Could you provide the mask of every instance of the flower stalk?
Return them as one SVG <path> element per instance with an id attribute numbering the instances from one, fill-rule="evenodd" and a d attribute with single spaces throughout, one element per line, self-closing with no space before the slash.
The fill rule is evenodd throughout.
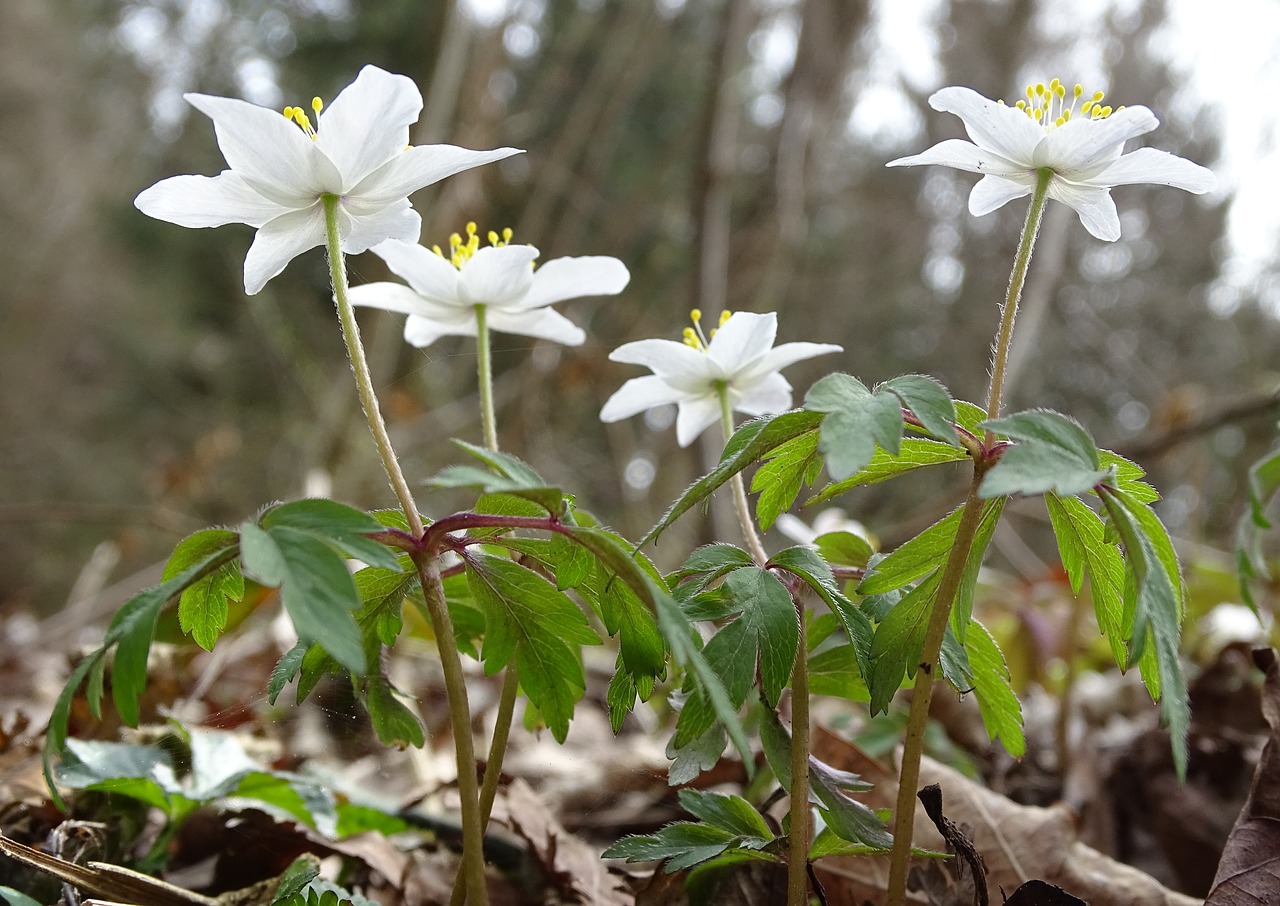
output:
<path id="1" fill-rule="evenodd" d="M 887 903 L 891 906 L 904 906 L 921 759 L 934 684 L 939 665 L 941 646 L 966 565 L 975 553 L 972 548 L 981 522 L 983 502 L 978 493 L 982 478 L 995 460 L 984 454 L 975 458 L 973 477 L 963 508 L 952 548 L 944 567 L 926 629 L 918 664 L 903 745 L 893 829 L 894 842 L 891 856 Z M 993 349 L 992 376 L 986 408 L 989 419 L 998 417 L 1002 403 L 1005 372 L 1017 310 L 1053 176 L 1053 170 L 1043 167 L 1038 174 L 1013 266 Z M 988 430 L 983 449 L 994 443 L 995 434 Z"/>
<path id="2" fill-rule="evenodd" d="M 736 513 L 746 545 L 757 565 L 763 567 L 768 560 L 768 555 L 755 528 L 752 520 L 744 482 L 740 472 L 734 474 L 730 480 Z M 726 445 L 734 433 L 734 427 L 727 387 L 723 383 L 717 388 L 720 403 L 722 431 Z"/>
<path id="3" fill-rule="evenodd" d="M 443 591 L 436 552 L 429 550 L 414 558 L 421 580 L 428 613 L 437 641 L 455 741 L 463 834 L 463 867 L 460 877 L 471 894 L 471 902 L 477 906 L 487 904 L 487 891 L 484 880 L 483 832 L 479 809 L 474 750 L 470 726 L 470 713 L 461 661 L 453 641 L 453 629 Z M 331 280 L 343 336 L 362 407 L 381 462 L 415 539 L 424 536 L 425 527 L 396 456 L 382 416 L 348 292 L 348 283 L 339 227 L 339 198 L 327 193 L 322 197 Z"/>

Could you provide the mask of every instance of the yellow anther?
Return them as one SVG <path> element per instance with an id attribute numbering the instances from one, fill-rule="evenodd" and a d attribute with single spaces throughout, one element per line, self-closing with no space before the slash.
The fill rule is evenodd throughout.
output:
<path id="1" fill-rule="evenodd" d="M 1041 97 L 1045 94 L 1046 90 L 1044 83 L 1040 82 L 1035 85 L 1035 92 L 1036 96 Z"/>
<path id="2" fill-rule="evenodd" d="M 502 238 L 504 242 L 509 244 L 514 234 L 512 228 L 507 227 L 502 230 Z"/>
<path id="3" fill-rule="evenodd" d="M 324 106 L 322 99 L 316 95 L 311 102 L 311 106 L 313 110 L 318 117 Z"/>
<path id="4" fill-rule="evenodd" d="M 491 246 L 500 246 L 500 237 L 496 231 L 491 230 L 486 234 Z"/>
<path id="5" fill-rule="evenodd" d="M 1059 84 L 1055 86 L 1054 91 L 1055 96 L 1059 98 L 1064 98 L 1066 92 L 1064 86 Z"/>
<path id="6" fill-rule="evenodd" d="M 1073 93 L 1074 98 L 1078 98 L 1082 96 L 1084 91 L 1083 86 L 1078 83 L 1074 86 Z"/>
<path id="7" fill-rule="evenodd" d="M 462 240 L 461 235 L 455 232 L 450 235 L 449 240 L 450 246 L 455 249 L 462 245 Z"/>
<path id="8" fill-rule="evenodd" d="M 1093 94 L 1092 99 L 1095 104 L 1103 99 L 1105 95 L 1103 91 L 1099 90 Z"/>
<path id="9" fill-rule="evenodd" d="M 1125 105 L 1121 105 L 1121 106 L 1115 108 L 1114 112 L 1118 113 L 1119 112 L 1125 109 Z"/>
<path id="10" fill-rule="evenodd" d="M 702 313 L 700 309 L 695 308 L 690 311 L 690 318 L 696 325 L 700 322 L 702 317 Z"/>
<path id="11" fill-rule="evenodd" d="M 1025 111 L 1027 108 L 1027 102 L 1024 100 L 1020 100 L 1016 102 L 1015 106 L 1017 109 Z"/>
<path id="12" fill-rule="evenodd" d="M 683 341 L 688 345 L 694 348 L 699 348 L 699 342 L 696 333 L 692 327 L 685 327 L 682 332 Z"/>
<path id="13" fill-rule="evenodd" d="M 437 256 L 443 258 L 444 256 L 442 251 L 439 245 L 433 245 L 432 250 Z"/>
<path id="14" fill-rule="evenodd" d="M 729 320 L 732 315 L 732 312 L 728 310 L 723 310 L 719 318 L 719 326 L 723 327 L 725 323 Z"/>

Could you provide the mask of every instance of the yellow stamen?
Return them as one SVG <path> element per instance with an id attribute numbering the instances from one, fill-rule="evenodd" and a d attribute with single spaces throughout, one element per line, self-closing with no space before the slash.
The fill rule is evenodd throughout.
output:
<path id="1" fill-rule="evenodd" d="M 476 222 L 467 222 L 465 229 L 465 236 L 455 232 L 449 236 L 449 254 L 445 255 L 438 246 L 433 246 L 433 250 L 440 256 L 448 259 L 455 267 L 460 268 L 479 251 L 481 242 Z M 491 247 L 503 247 L 509 245 L 513 236 L 513 230 L 508 227 L 499 232 L 491 230 L 486 232 L 486 237 Z"/>
<path id="2" fill-rule="evenodd" d="M 1048 130 L 1067 124 L 1076 115 L 1076 103 L 1086 96 L 1084 87 L 1078 83 L 1073 86 L 1069 98 L 1066 84 L 1054 77 L 1047 85 L 1042 82 L 1026 85 L 1027 101 L 1017 101 L 1016 108 L 1026 113 L 1028 117 Z M 1114 112 L 1110 106 L 1103 106 L 1101 102 L 1105 92 L 1095 91 L 1085 99 L 1079 110 L 1080 115 L 1093 119 L 1102 119 Z"/>

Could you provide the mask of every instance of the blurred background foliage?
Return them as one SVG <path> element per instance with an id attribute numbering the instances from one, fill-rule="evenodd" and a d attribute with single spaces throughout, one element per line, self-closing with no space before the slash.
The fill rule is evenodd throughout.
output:
<path id="1" fill-rule="evenodd" d="M 413 142 L 526 148 L 528 154 L 450 179 L 417 195 L 425 243 L 443 243 L 468 220 L 514 233 L 549 257 L 596 254 L 619 256 L 634 275 L 624 295 L 564 307 L 590 334 L 580 349 L 498 335 L 495 349 L 501 441 L 622 531 L 637 537 L 718 453 L 718 439 L 681 451 L 662 413 L 602 427 L 599 406 L 635 369 L 608 362 L 608 351 L 631 338 L 678 336 L 692 306 L 780 312 L 780 339 L 842 342 L 846 352 L 789 369 L 798 396 L 827 369 L 847 370 L 870 384 L 908 371 L 934 374 L 959 398 L 983 399 L 989 345 L 1024 209 L 1019 203 L 980 219 L 966 213 L 971 175 L 940 169 L 884 169 L 883 162 L 960 133 L 958 120 L 929 111 L 926 97 L 940 85 L 963 84 L 995 97 L 1055 75 L 1108 89 L 1108 102 L 1148 104 L 1163 120 L 1151 143 L 1211 166 L 1219 161 L 1221 121 L 1167 49 L 1168 10 L 1162 0 L 1092 4 L 1094 13 L 1067 16 L 1048 0 L 956 0 L 917 4 L 847 0 L 288 0 L 6 0 L 0 6 L 0 343 L 3 419 L 0 453 L 0 606 L 48 612 L 103 587 L 114 598 L 158 577 L 158 561 L 187 530 L 243 518 L 265 502 L 320 491 L 369 508 L 392 503 L 356 407 L 319 250 L 297 259 L 258 296 L 244 297 L 241 279 L 248 227 L 193 231 L 146 219 L 130 205 L 139 190 L 170 174 L 219 172 L 223 165 L 208 122 L 180 100 L 184 90 L 242 97 L 277 108 L 335 94 L 367 62 L 413 77 L 427 102 Z M 1011 407 L 1049 406 L 1079 417 L 1102 444 L 1139 458 L 1166 496 L 1162 514 L 1178 538 L 1226 550 L 1247 465 L 1271 444 L 1275 422 L 1276 274 L 1265 265 L 1241 279 L 1225 232 L 1233 199 L 1228 190 L 1203 198 L 1152 186 L 1117 189 L 1125 236 L 1113 245 L 1091 239 L 1068 209 L 1051 205 L 1033 266 L 1013 362 Z M 399 316 L 361 312 L 381 397 L 408 474 L 424 479 L 452 457 L 448 436 L 479 441 L 472 343 L 452 339 L 418 351 L 401 342 Z M 863 489 L 840 504 L 890 545 L 934 520 L 964 484 L 944 474 Z M 1013 516 L 996 541 L 999 561 L 1030 579 L 1056 560 L 1035 516 Z M 692 515 L 678 524 L 656 555 L 675 557 L 716 530 Z M 386 278 L 383 265 L 369 254 L 351 261 L 353 283 Z M 914 43 L 901 41 L 906 8 L 915 8 Z M 422 496 L 431 515 L 459 501 Z"/>

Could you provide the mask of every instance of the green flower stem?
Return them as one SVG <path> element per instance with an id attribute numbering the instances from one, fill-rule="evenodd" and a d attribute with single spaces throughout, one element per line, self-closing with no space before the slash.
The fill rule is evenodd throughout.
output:
<path id="1" fill-rule="evenodd" d="M 741 474 L 737 473 L 730 479 L 736 512 L 747 548 L 758 565 L 762 566 L 768 561 L 768 556 L 756 531 L 752 520 L 744 483 Z M 719 386 L 719 393 L 723 434 L 726 444 L 732 436 L 734 428 L 727 387 Z"/>
<path id="2" fill-rule="evenodd" d="M 951 551 L 945 564 L 927 626 L 917 671 L 904 740 L 893 829 L 894 838 L 888 886 L 888 906 L 904 906 L 921 757 L 940 650 L 952 607 L 981 521 L 982 505 L 978 490 L 989 463 L 979 458 L 974 462 L 974 474 Z M 987 405 L 988 418 L 998 418 L 1002 401 L 1004 377 L 1017 308 L 1026 277 L 1035 241 L 1048 198 L 1048 187 L 1054 172 L 1047 168 L 1039 171 L 1011 274 L 993 353 L 992 376 Z M 994 441 L 994 432 L 987 431 L 984 444 Z"/>
<path id="3" fill-rule="evenodd" d="M 493 396 L 493 389 L 489 334 L 487 322 L 487 306 L 483 304 L 474 305 L 477 322 L 477 361 L 479 396 L 481 408 L 483 437 L 486 448 L 495 452 L 499 450 Z"/>
<path id="4" fill-rule="evenodd" d="M 455 739 L 464 845 L 462 876 L 473 893 L 471 900 L 474 906 L 487 905 L 487 890 L 484 881 L 483 838 L 475 773 L 475 759 L 465 681 L 458 652 L 453 644 L 454 632 L 444 597 L 438 563 L 433 551 L 425 558 L 415 558 L 439 652 Z M 338 198 L 334 194 L 323 195 L 330 274 L 343 335 L 363 410 L 386 474 L 415 538 L 422 538 L 425 529 L 423 522 L 396 456 L 383 420 L 348 293 L 348 283 L 337 218 Z"/>
<path id="5" fill-rule="evenodd" d="M 808 856 L 810 845 L 810 816 L 808 770 L 810 747 L 810 734 L 809 695 L 807 665 L 807 634 L 805 610 L 797 598 L 796 603 L 799 622 L 799 634 L 796 659 L 793 669 L 791 685 L 792 732 L 790 767 L 791 779 L 789 816 L 788 865 L 788 906 L 808 906 Z"/>
<path id="6" fill-rule="evenodd" d="M 352 307 L 348 297 L 348 283 L 344 256 L 341 250 L 337 212 L 339 199 L 336 195 L 326 194 L 323 198 L 326 222 L 327 247 L 332 285 L 346 349 L 356 382 L 360 401 L 379 456 L 393 490 L 415 537 L 420 537 L 425 528 L 391 443 L 380 409 Z"/>
<path id="7" fill-rule="evenodd" d="M 1012 339 L 1015 318 L 1038 231 L 1040 227 L 1048 198 L 1048 188 L 1054 172 L 1048 168 L 1042 168 L 1037 175 L 1037 181 L 1024 225 L 1002 310 L 1000 326 L 994 346 L 991 370 L 991 381 L 988 394 L 987 417 L 993 419 L 999 417 L 1005 372 Z M 986 442 L 990 444 L 993 434 L 987 431 Z"/>

